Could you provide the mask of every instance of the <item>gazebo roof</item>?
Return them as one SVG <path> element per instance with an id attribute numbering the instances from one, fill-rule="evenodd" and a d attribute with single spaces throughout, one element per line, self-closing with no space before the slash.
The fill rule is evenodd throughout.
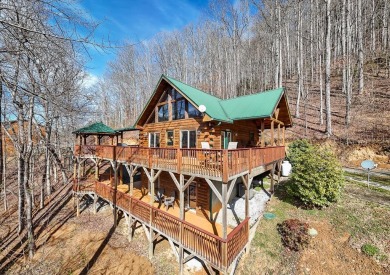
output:
<path id="1" fill-rule="evenodd" d="M 101 122 L 97 122 L 90 125 L 76 130 L 71 133 L 76 134 L 97 134 L 116 135 L 117 133 L 115 130 Z"/>

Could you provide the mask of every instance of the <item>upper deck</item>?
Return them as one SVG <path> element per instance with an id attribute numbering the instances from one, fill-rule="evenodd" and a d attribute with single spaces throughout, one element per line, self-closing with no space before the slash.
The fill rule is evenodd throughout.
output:
<path id="1" fill-rule="evenodd" d="M 157 169 L 187 175 L 191 175 L 226 182 L 237 177 L 248 173 L 254 176 L 270 169 L 269 165 L 285 158 L 285 147 L 283 146 L 245 148 L 232 150 L 224 149 L 220 150 L 216 149 L 184 149 L 162 148 L 152 148 L 133 146 L 93 145 L 75 145 L 75 155 L 84 158 L 94 158 L 117 161 L 151 169 Z"/>

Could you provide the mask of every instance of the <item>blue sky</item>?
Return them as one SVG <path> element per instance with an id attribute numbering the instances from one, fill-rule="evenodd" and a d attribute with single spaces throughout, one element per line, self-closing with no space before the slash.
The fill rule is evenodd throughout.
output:
<path id="1" fill-rule="evenodd" d="M 208 0 L 110 0 L 81 0 L 80 7 L 95 21 L 101 23 L 96 33 L 96 40 L 99 41 L 103 38 L 108 39 L 112 42 L 120 44 L 125 41 L 136 42 L 150 39 L 159 32 L 179 29 L 191 22 L 196 22 L 208 6 Z M 107 62 L 115 57 L 114 53 L 103 53 L 92 48 L 89 53 L 90 57 L 88 60 L 86 70 L 94 76 L 98 77 L 103 75 Z"/>

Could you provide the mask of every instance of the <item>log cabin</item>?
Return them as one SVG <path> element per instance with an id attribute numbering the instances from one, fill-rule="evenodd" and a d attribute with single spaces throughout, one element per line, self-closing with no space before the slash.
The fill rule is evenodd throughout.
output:
<path id="1" fill-rule="evenodd" d="M 285 128 L 293 126 L 286 91 L 282 88 L 257 93 L 224 100 L 170 77 L 162 75 L 153 93 L 133 126 L 115 130 L 99 122 L 73 132 L 76 136 L 75 155 L 77 160 L 74 169 L 75 176 L 74 193 L 77 200 L 77 212 L 79 212 L 79 200 L 84 196 L 91 196 L 94 200 L 94 210 L 99 199 L 108 202 L 113 208 L 115 213 L 120 210 L 125 217 L 129 228 L 129 236 L 131 240 L 138 223 L 145 232 L 149 245 L 149 256 L 153 257 L 154 244 L 162 237 L 168 240 L 178 260 L 181 274 L 185 263 L 194 257 L 203 262 L 209 273 L 226 273 L 234 271 L 238 260 L 247 247 L 249 238 L 249 204 L 251 183 L 255 177 L 267 172 L 271 173 L 271 192 L 273 192 L 275 171 L 280 171 L 281 163 L 285 156 Z M 241 196 L 245 201 L 244 217 L 233 226 L 227 223 L 228 203 L 236 196 Z M 123 134 L 130 131 L 139 131 L 138 144 L 129 146 L 123 142 Z M 91 162 L 93 177 L 87 175 L 84 168 L 87 162 Z M 104 163 L 108 163 L 110 168 L 108 172 L 102 174 L 100 169 Z"/>

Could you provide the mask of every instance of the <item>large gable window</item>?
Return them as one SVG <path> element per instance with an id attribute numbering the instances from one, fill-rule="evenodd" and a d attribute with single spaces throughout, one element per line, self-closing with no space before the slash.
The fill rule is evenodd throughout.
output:
<path id="1" fill-rule="evenodd" d="M 173 110 L 172 119 L 173 120 L 184 119 L 185 117 L 185 100 L 177 100 L 177 101 L 172 103 Z"/>
<path id="2" fill-rule="evenodd" d="M 187 114 L 188 112 L 188 117 L 191 118 L 201 117 L 201 112 L 197 109 L 190 103 L 188 101 Z"/>
<path id="3" fill-rule="evenodd" d="M 152 114 L 147 121 L 147 123 L 160 122 L 190 118 L 196 118 L 202 116 L 201 112 L 193 105 L 179 92 L 173 88 L 167 88 L 159 100 L 154 112 L 156 116 Z"/>
<path id="4" fill-rule="evenodd" d="M 169 119 L 169 113 L 168 104 L 165 104 L 159 107 L 158 108 L 158 122 L 168 121 Z"/>

